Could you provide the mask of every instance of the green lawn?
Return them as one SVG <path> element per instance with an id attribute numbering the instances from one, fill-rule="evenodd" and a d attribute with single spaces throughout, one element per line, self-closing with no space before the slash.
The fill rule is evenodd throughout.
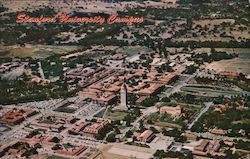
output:
<path id="1" fill-rule="evenodd" d="M 59 156 L 53 155 L 51 156 L 49 156 L 48 159 L 70 159 L 68 158 Z"/>
<path id="2" fill-rule="evenodd" d="M 73 113 L 77 110 L 75 109 L 64 107 L 59 107 L 54 110 L 55 111 L 67 113 Z"/>
<path id="3" fill-rule="evenodd" d="M 171 116 L 167 114 L 161 115 L 158 113 L 153 113 L 149 115 L 145 121 L 145 124 L 149 124 L 151 123 L 147 121 L 151 120 L 153 122 L 152 126 L 153 125 L 164 127 L 175 127 L 180 128 L 181 126 L 178 122 L 174 121 L 172 117 L 169 117 Z"/>
<path id="4" fill-rule="evenodd" d="M 129 113 L 123 112 L 107 112 L 106 117 L 107 118 L 114 121 L 119 120 L 125 119 L 123 118 Z"/>
<path id="5" fill-rule="evenodd" d="M 184 87 L 180 89 L 183 91 L 194 93 L 200 93 L 204 94 L 204 93 L 208 95 L 214 94 L 215 95 L 241 95 L 242 93 L 240 92 L 228 90 L 224 90 L 215 88 L 211 88 L 199 87 Z"/>
<path id="6" fill-rule="evenodd" d="M 102 118 L 106 110 L 107 109 L 104 109 L 102 110 L 93 116 L 96 117 Z"/>
<path id="7" fill-rule="evenodd" d="M 197 113 L 201 108 L 201 106 L 199 105 L 191 105 L 183 103 L 182 103 L 165 102 L 161 103 L 161 106 L 180 106 L 182 109 L 182 115 L 178 118 L 174 120 L 174 118 L 167 114 L 162 115 L 158 113 L 153 113 L 149 115 L 145 121 L 145 124 L 151 124 L 146 121 L 150 120 L 154 123 L 151 125 L 155 125 L 163 127 L 174 127 L 179 128 L 184 125 L 190 120 L 191 120 L 195 113 Z"/>

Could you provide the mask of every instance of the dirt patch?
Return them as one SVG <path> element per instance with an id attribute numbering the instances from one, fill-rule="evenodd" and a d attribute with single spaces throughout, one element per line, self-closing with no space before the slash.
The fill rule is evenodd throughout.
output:
<path id="1" fill-rule="evenodd" d="M 152 157 L 152 153 L 153 153 L 150 149 L 146 148 L 138 147 L 129 145 L 119 144 L 110 144 L 103 146 L 101 149 L 101 154 L 95 158 L 98 159 L 134 159 L 135 157 L 137 158 L 146 159 Z"/>

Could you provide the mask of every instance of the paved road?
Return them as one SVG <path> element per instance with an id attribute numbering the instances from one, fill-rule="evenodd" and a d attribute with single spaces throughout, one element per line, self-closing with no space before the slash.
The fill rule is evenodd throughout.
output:
<path id="1" fill-rule="evenodd" d="M 209 132 L 204 132 L 206 133 L 199 133 L 199 136 L 204 138 L 215 139 L 219 139 L 229 141 L 239 140 L 248 141 L 250 142 L 250 139 L 249 139 L 242 137 L 234 137 L 224 136 L 213 134 Z"/>
<path id="2" fill-rule="evenodd" d="M 127 131 L 131 130 L 135 128 L 138 128 L 139 126 L 139 122 L 146 117 L 152 113 L 154 113 L 158 111 L 157 107 L 153 106 L 154 107 L 149 107 L 144 110 L 142 110 L 142 115 L 136 119 L 132 124 L 131 122 L 132 127 L 127 127 L 120 132 L 123 133 L 124 136 L 127 132 Z"/>
<path id="3" fill-rule="evenodd" d="M 19 125 L 17 125 L 13 127 L 12 128 L 10 131 L 4 132 L 2 136 L 0 136 L 0 139 L 1 143 L 5 143 L 4 144 L 8 143 L 12 136 L 13 135 L 19 130 L 20 130 L 26 125 L 35 119 L 41 117 L 41 114 L 37 114 L 27 119 Z"/>
<path id="4" fill-rule="evenodd" d="M 154 107 L 149 107 L 142 111 L 142 115 L 138 118 L 132 123 L 131 123 L 133 126 L 134 129 L 136 127 L 139 126 L 139 122 L 146 117 L 152 113 L 154 113 L 158 111 L 157 107 L 153 106 Z"/>
<path id="5" fill-rule="evenodd" d="M 39 68 L 38 68 L 42 79 L 45 79 L 45 77 L 42 67 L 40 60 L 38 63 Z"/>
<path id="6" fill-rule="evenodd" d="M 2 143 L 6 143 L 10 141 L 8 140 L 11 140 L 12 135 L 14 135 L 17 131 L 22 129 L 25 125 L 27 125 L 32 122 L 32 121 L 41 117 L 45 115 L 46 114 L 53 112 L 53 110 L 57 104 L 57 103 L 52 105 L 51 106 L 44 109 L 40 109 L 38 114 L 36 114 L 30 117 L 25 119 L 26 120 L 22 122 L 22 123 L 11 128 L 11 130 L 4 133 L 2 134 L 4 135 L 0 136 L 0 140 Z"/>
<path id="7" fill-rule="evenodd" d="M 20 66 L 9 72 L 5 74 L 3 74 L 2 78 L 8 79 L 9 80 L 13 80 L 18 79 L 16 78 L 20 76 L 24 73 L 25 69 L 25 65 L 27 64 L 24 64 Z"/>
<path id="8" fill-rule="evenodd" d="M 194 78 L 195 74 L 191 75 L 185 75 L 185 79 L 184 80 L 180 80 L 171 88 L 165 92 L 165 95 L 169 97 L 170 95 L 180 91 L 181 88 L 187 85 L 187 83 L 190 79 Z"/>
<path id="9" fill-rule="evenodd" d="M 201 109 L 199 113 L 196 115 L 194 120 L 189 124 L 188 125 L 188 129 L 191 129 L 193 125 L 194 125 L 196 121 L 198 121 L 199 118 L 207 111 L 208 111 L 209 108 L 214 105 L 213 102 L 207 102 L 203 104 L 205 105 L 205 107 Z"/>

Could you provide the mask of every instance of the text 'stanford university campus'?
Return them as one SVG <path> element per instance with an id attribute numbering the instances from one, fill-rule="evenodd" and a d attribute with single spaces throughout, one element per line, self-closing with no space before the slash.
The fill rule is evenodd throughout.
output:
<path id="1" fill-rule="evenodd" d="M 245 0 L 0 0 L 0 159 L 7 159 L 191 159 L 250 159 L 250 0 Z"/>

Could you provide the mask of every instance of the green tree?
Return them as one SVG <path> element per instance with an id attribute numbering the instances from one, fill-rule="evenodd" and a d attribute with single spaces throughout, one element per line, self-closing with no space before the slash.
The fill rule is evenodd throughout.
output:
<path id="1" fill-rule="evenodd" d="M 114 132 L 113 132 L 109 134 L 106 139 L 107 142 L 115 142 L 116 140 L 115 135 L 116 137 L 116 133 Z"/>

